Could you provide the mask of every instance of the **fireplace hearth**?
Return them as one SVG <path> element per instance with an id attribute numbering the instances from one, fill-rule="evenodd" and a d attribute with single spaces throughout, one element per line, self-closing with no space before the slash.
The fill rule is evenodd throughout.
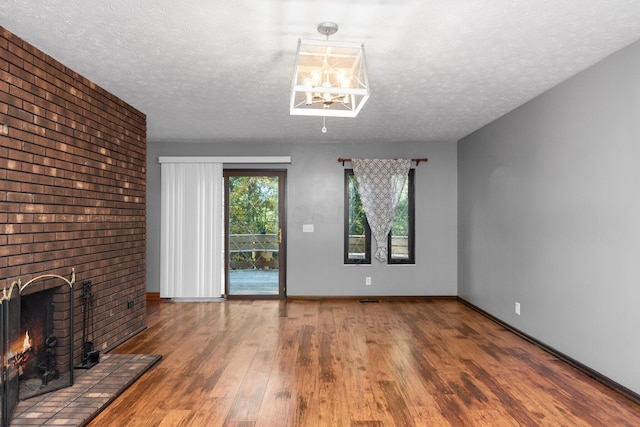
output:
<path id="1" fill-rule="evenodd" d="M 18 401 L 30 398 L 73 385 L 73 314 L 75 273 L 73 270 L 70 279 L 53 274 L 42 275 L 32 279 L 22 285 L 20 281 L 15 282 L 8 288 L 3 289 L 0 295 L 0 342 L 3 358 L 0 391 L 2 410 L 2 426 L 8 426 Z"/>

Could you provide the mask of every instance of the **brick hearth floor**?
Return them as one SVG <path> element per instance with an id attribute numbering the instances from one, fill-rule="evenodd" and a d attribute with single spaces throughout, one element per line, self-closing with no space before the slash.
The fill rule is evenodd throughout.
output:
<path id="1" fill-rule="evenodd" d="M 82 426 L 88 423 L 93 418 L 145 372 L 161 359 L 161 355 L 143 355 L 105 354 L 100 356 L 100 362 L 89 369 L 75 369 L 74 374 L 74 385 L 43 395 L 20 401 L 17 406 L 10 424 L 12 426 Z"/>

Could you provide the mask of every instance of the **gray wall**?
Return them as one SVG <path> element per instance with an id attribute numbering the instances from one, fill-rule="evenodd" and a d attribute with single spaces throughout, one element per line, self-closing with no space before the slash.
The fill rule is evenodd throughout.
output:
<path id="1" fill-rule="evenodd" d="M 267 166 L 287 169 L 287 295 L 292 296 L 349 296 L 457 295 L 457 155 L 455 142 L 429 143 L 351 144 L 329 144 L 318 142 L 295 144 L 234 142 L 209 144 L 162 144 L 150 143 L 148 149 L 147 217 L 148 232 L 147 287 L 148 292 L 158 292 L 160 280 L 160 171 L 159 156 L 242 156 L 291 155 L 291 165 Z M 367 157 L 371 158 L 428 157 L 429 161 L 418 166 L 415 173 L 416 201 L 416 264 L 411 266 L 392 266 L 373 260 L 371 266 L 343 265 L 343 197 L 344 167 L 336 161 L 338 157 Z M 302 224 L 314 224 L 315 233 L 302 233 Z M 365 286 L 365 276 L 372 276 L 372 286 Z"/>
<path id="2" fill-rule="evenodd" d="M 459 296 L 640 394 L 640 333 L 640 124 L 640 43 L 635 43 L 462 140 L 458 145 L 459 189 Z M 521 302 L 521 316 L 515 314 L 514 303 Z"/>

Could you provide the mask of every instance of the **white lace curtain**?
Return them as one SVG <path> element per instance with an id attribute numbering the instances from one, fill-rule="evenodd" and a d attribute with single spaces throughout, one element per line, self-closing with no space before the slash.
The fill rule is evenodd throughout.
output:
<path id="1" fill-rule="evenodd" d="M 387 237 L 392 227 L 397 205 L 409 173 L 411 163 L 411 159 L 352 159 L 352 164 L 359 194 L 366 216 L 377 246 L 375 258 L 384 263 L 387 259 Z"/>

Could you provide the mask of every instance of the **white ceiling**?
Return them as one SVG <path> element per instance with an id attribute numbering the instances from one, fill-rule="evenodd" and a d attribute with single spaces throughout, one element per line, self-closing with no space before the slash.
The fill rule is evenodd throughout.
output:
<path id="1" fill-rule="evenodd" d="M 272 0 L 3 0 L 0 4 L 0 25 L 147 114 L 149 142 L 283 141 L 324 142 L 356 141 L 360 142 L 455 141 L 486 124 L 623 47 L 640 39 L 640 0 L 326 0 L 322 1 Z M 325 38 L 316 32 L 317 23 L 334 20 L 341 29 L 330 39 L 365 42 L 372 96 L 358 117 L 327 119 L 328 134 L 321 134 L 321 118 L 289 116 L 288 102 L 297 38 Z"/>

